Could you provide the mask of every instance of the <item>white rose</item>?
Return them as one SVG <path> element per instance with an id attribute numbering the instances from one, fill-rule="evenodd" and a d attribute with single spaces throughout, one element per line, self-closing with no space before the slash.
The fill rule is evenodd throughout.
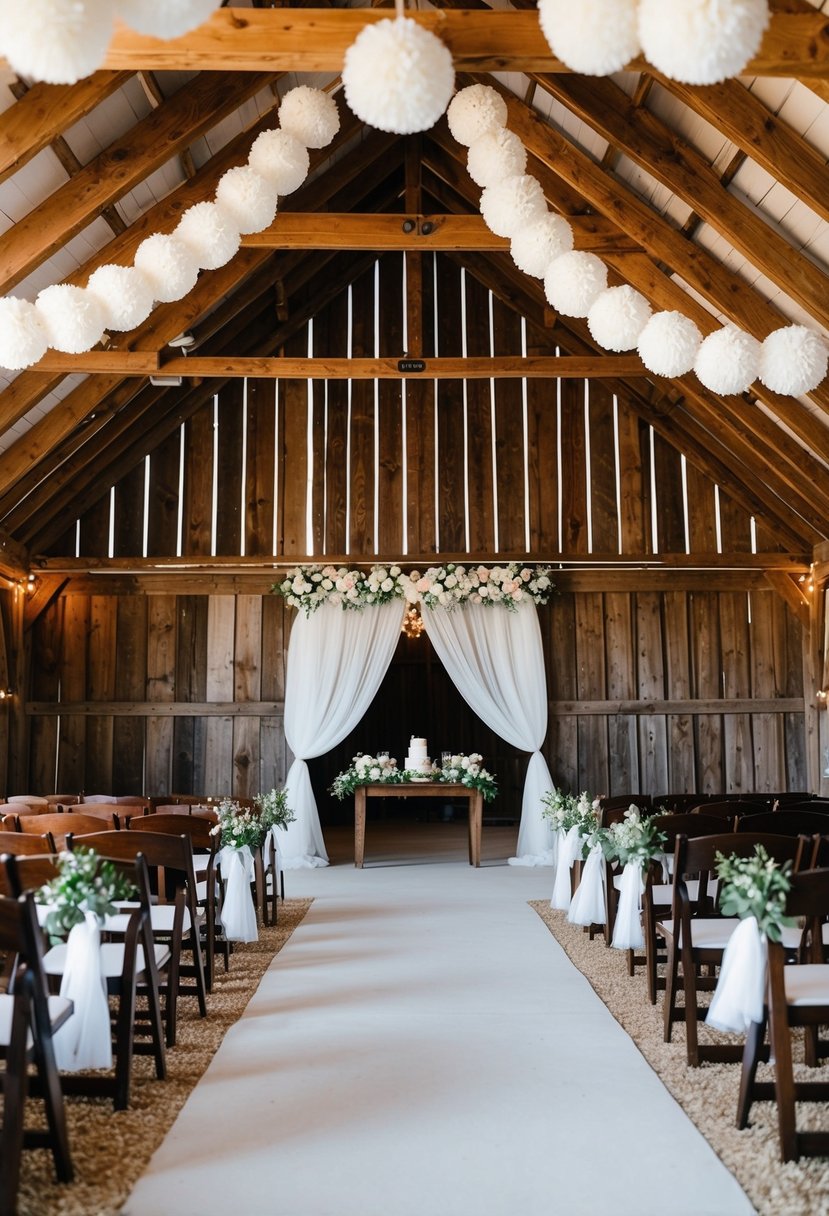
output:
<path id="1" fill-rule="evenodd" d="M 393 579 L 388 577 L 383 580 L 381 587 L 381 591 L 388 593 L 392 591 L 395 585 Z"/>
<path id="2" fill-rule="evenodd" d="M 374 766 L 376 767 L 371 768 L 369 775 L 372 780 L 379 780 L 381 773 L 380 767 Z"/>
<path id="3" fill-rule="evenodd" d="M 445 585 L 448 589 L 457 586 L 458 580 L 454 574 L 449 574 L 445 581 Z"/>
<path id="4" fill-rule="evenodd" d="M 399 578 L 401 574 L 401 568 L 395 565 L 396 566 L 392 566 L 389 572 L 391 577 L 395 579 Z"/>

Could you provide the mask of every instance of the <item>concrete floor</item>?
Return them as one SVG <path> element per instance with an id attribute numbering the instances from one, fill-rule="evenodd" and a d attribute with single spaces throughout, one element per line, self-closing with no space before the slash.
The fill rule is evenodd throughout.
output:
<path id="1" fill-rule="evenodd" d="M 516 831 L 485 828 L 482 869 L 465 864 L 466 832 L 464 823 L 370 823 L 365 870 L 354 870 L 350 832 L 327 832 L 332 867 L 287 874 L 288 895 L 315 897 L 311 911 L 267 972 L 245 1015 L 231 1031 L 123 1210 L 129 1216 L 552 1216 L 744 1216 L 752 1211 L 749 1201 L 526 902 L 550 896 L 552 871 L 505 866 Z"/>

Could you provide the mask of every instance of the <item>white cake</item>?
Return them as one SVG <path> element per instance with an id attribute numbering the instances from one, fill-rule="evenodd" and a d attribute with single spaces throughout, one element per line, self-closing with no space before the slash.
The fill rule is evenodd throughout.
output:
<path id="1" fill-rule="evenodd" d="M 405 759 L 404 766 L 406 770 L 429 776 L 432 770 L 431 762 L 428 751 L 426 738 L 410 737 L 409 751 Z"/>

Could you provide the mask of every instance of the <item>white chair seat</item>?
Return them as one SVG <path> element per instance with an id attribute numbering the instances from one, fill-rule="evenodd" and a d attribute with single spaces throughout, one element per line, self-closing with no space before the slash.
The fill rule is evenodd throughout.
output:
<path id="1" fill-rule="evenodd" d="M 14 1003 L 14 997 L 7 994 L 0 994 L 0 1046 L 8 1048 L 11 1041 L 12 1018 Z M 62 1021 L 66 1014 L 71 1014 L 73 1010 L 73 1002 L 67 998 L 55 995 L 48 997 L 48 1011 L 50 1022 L 52 1026 Z M 31 1048 L 32 1044 L 31 1030 L 27 1034 L 27 1049 Z"/>
<path id="2" fill-rule="evenodd" d="M 122 976 L 125 948 L 123 943 L 102 943 L 101 949 L 102 973 L 107 979 Z M 44 969 L 48 975 L 62 976 L 65 968 L 67 947 L 64 942 L 49 950 L 44 957 Z M 155 963 L 158 968 L 164 966 L 170 957 L 170 951 L 164 944 L 154 944 Z M 136 952 L 136 973 L 144 971 L 145 962 L 143 946 L 138 945 Z"/>
<path id="3" fill-rule="evenodd" d="M 152 930 L 162 933 L 171 933 L 174 927 L 175 909 L 174 904 L 153 904 L 150 910 Z M 117 907 L 124 910 L 123 915 L 108 916 L 105 921 L 104 929 L 108 932 L 119 933 L 125 933 L 129 920 L 129 910 L 138 908 L 140 904 L 128 901 L 118 901 Z M 183 932 L 187 932 L 191 926 L 190 911 L 185 905 L 183 920 Z"/>
<path id="4" fill-rule="evenodd" d="M 734 931 L 741 921 L 737 918 L 701 918 L 692 920 L 692 944 L 694 948 L 703 949 L 724 949 Z M 658 921 L 657 933 L 662 926 L 669 936 L 673 936 L 674 928 L 673 920 Z M 681 948 L 682 942 L 680 932 L 677 945 Z"/>
<path id="5" fill-rule="evenodd" d="M 785 995 L 787 1004 L 795 1006 L 829 1005 L 829 964 L 806 964 L 802 965 L 787 965 L 784 970 Z"/>

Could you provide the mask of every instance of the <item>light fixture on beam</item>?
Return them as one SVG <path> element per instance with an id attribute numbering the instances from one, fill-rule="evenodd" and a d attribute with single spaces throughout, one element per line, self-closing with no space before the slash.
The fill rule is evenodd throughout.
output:
<path id="1" fill-rule="evenodd" d="M 401 631 L 408 637 L 414 639 L 419 638 L 424 628 L 424 622 L 417 605 L 408 608 L 404 616 Z"/>

